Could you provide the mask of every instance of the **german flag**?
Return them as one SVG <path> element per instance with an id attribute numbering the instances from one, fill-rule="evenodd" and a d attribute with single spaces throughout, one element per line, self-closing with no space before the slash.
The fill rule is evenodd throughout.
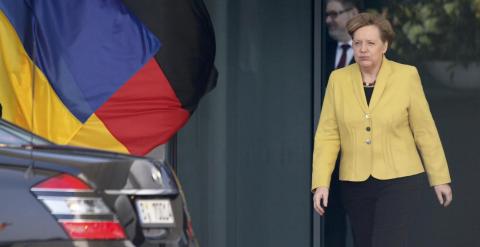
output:
<path id="1" fill-rule="evenodd" d="M 141 155 L 145 154 L 155 147 L 164 143 L 184 125 L 197 106 L 201 97 L 214 87 L 216 82 L 216 71 L 213 64 L 215 53 L 215 43 L 212 25 L 204 3 L 200 0 L 54 0 L 1 0 L 0 5 L 0 87 L 0 100 L 3 106 L 3 118 L 17 124 L 59 144 L 86 146 Z"/>

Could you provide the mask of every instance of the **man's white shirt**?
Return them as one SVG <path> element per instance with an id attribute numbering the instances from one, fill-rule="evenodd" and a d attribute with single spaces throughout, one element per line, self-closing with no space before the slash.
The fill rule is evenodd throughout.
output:
<path id="1" fill-rule="evenodd" d="M 352 40 L 348 41 L 350 42 L 337 42 L 336 54 L 335 59 L 335 65 L 334 67 L 336 68 L 340 60 L 342 53 L 342 45 L 346 44 L 350 45 L 350 48 L 347 50 L 346 65 L 349 65 L 352 60 L 354 55 L 353 56 Z"/>

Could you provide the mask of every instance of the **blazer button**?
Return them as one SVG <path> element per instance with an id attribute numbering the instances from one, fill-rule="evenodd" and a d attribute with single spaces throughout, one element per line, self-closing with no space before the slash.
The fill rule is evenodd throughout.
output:
<path id="1" fill-rule="evenodd" d="M 368 125 L 368 127 L 366 127 L 366 131 L 369 131 L 367 132 L 371 131 L 371 129 Z"/>
<path id="2" fill-rule="evenodd" d="M 369 145 L 370 143 L 371 145 L 371 140 L 369 139 L 368 139 L 364 142 Z"/>
<path id="3" fill-rule="evenodd" d="M 365 117 L 366 119 L 370 119 L 371 118 L 370 114 L 366 114 Z"/>

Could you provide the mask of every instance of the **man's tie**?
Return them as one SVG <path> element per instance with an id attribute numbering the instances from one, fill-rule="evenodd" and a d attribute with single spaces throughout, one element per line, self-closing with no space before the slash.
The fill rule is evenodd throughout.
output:
<path id="1" fill-rule="evenodd" d="M 342 53 L 339 61 L 336 67 L 337 68 L 341 68 L 346 66 L 347 52 L 350 47 L 350 45 L 348 44 L 343 44 L 342 46 L 341 44 L 342 52 Z"/>

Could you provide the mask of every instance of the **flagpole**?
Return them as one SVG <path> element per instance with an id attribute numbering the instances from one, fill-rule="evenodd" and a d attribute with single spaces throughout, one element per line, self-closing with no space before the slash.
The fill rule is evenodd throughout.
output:
<path id="1" fill-rule="evenodd" d="M 34 13 L 32 6 L 29 6 L 32 14 L 32 31 L 31 29 L 32 36 L 31 49 L 32 53 L 31 58 L 31 71 L 32 75 L 31 76 L 31 111 L 30 118 L 31 116 L 30 125 L 30 133 L 34 133 L 35 127 L 34 129 L 35 120 L 34 122 L 35 110 L 34 106 L 35 102 L 35 93 L 36 75 L 35 71 L 36 65 L 35 67 L 36 47 L 36 25 Z M 29 149 L 30 159 L 31 163 L 25 172 L 25 178 L 31 178 L 34 176 L 35 160 L 33 157 L 33 134 L 30 134 L 30 142 L 26 149 Z"/>

